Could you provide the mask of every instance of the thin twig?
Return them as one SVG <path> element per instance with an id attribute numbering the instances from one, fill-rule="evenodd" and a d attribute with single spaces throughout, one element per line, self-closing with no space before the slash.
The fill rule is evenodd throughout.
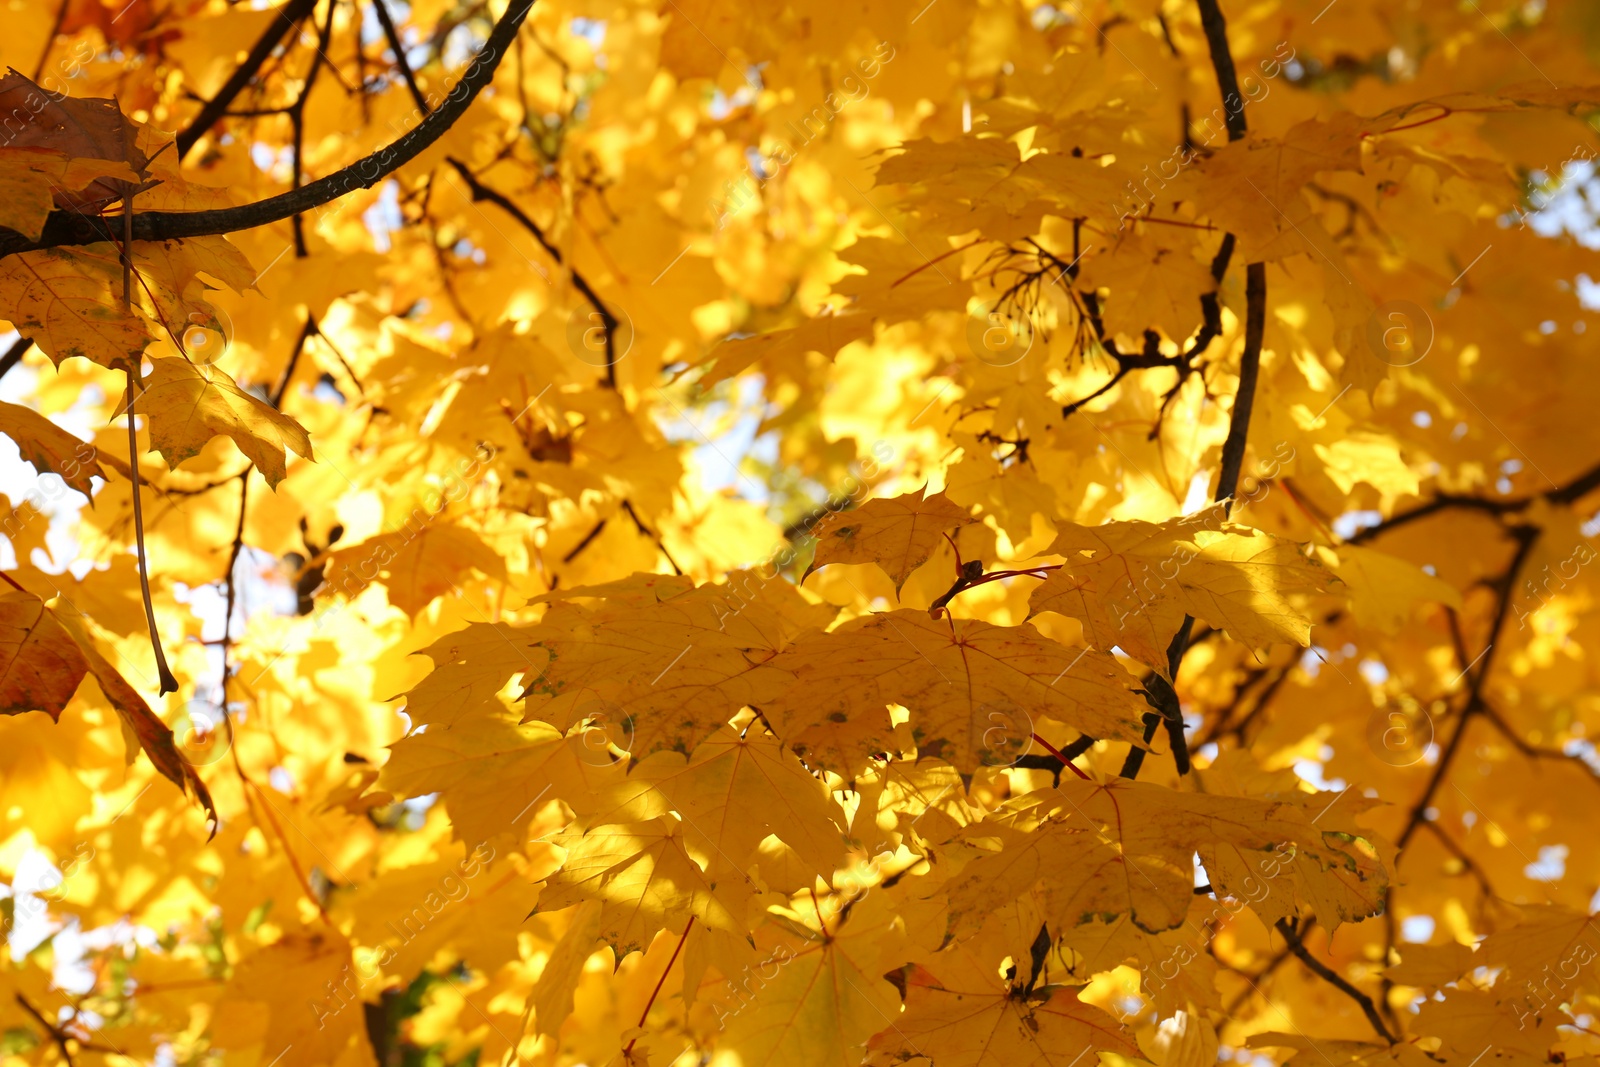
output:
<path id="1" fill-rule="evenodd" d="M 1287 919 L 1279 919 L 1276 925 L 1277 930 L 1285 937 L 1291 952 L 1312 971 L 1356 1002 L 1376 1032 L 1392 1045 L 1398 1041 L 1385 1024 L 1371 997 L 1357 989 L 1339 974 L 1317 959 L 1305 948 L 1299 932 L 1289 925 Z"/>
<path id="2" fill-rule="evenodd" d="M 620 322 L 575 265 L 568 265 L 561 251 L 547 236 L 543 228 L 506 195 L 482 182 L 464 163 L 453 157 L 447 157 L 447 161 L 468 186 L 472 200 L 489 202 L 502 209 L 532 235 L 543 250 L 560 266 L 566 267 L 574 287 L 581 293 L 601 320 L 607 357 L 605 382 L 609 388 L 616 388 L 616 359 L 615 334 Z"/>
<path id="3" fill-rule="evenodd" d="M 397 28 L 383 0 L 373 0 L 373 9 L 395 58 L 395 62 L 416 104 L 424 115 L 430 114 L 432 108 L 420 88 L 405 53 L 405 49 Z"/>
<path id="4" fill-rule="evenodd" d="M 176 141 L 179 159 L 188 154 L 191 149 L 228 110 L 233 102 L 258 74 L 262 66 L 286 35 L 314 10 L 317 0 L 289 0 L 277 12 L 278 17 L 271 20 L 248 54 L 221 89 L 209 100 L 186 128 L 178 134 Z"/>

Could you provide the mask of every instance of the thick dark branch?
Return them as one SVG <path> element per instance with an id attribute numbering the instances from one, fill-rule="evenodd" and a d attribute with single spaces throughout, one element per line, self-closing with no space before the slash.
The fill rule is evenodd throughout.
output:
<path id="1" fill-rule="evenodd" d="M 145 212 L 133 216 L 132 239 L 156 241 L 229 233 L 277 222 L 322 206 L 358 188 L 370 188 L 431 146 L 462 116 L 484 86 L 488 84 L 535 0 L 513 0 L 478 55 L 436 111 L 395 142 L 334 173 L 297 189 L 244 206 L 195 212 Z M 40 240 L 32 241 L 14 231 L 0 231 L 0 256 L 45 248 L 88 244 L 120 238 L 106 220 L 60 210 L 51 212 Z"/>
<path id="2" fill-rule="evenodd" d="M 278 17 L 272 20 L 245 59 L 221 89 L 204 106 L 187 128 L 176 137 L 178 159 L 182 159 L 216 122 L 223 118 L 231 104 L 259 73 L 261 67 L 286 35 L 314 10 L 317 0 L 289 0 L 278 12 Z"/>
<path id="3" fill-rule="evenodd" d="M 1392 1045 L 1398 1040 L 1384 1023 L 1371 997 L 1357 989 L 1339 974 L 1317 959 L 1306 949 L 1299 933 L 1283 918 L 1275 926 L 1288 942 L 1289 950 L 1311 970 L 1357 1003 L 1376 1032 Z"/>
<path id="4" fill-rule="evenodd" d="M 1202 24 L 1207 40 L 1224 106 L 1226 127 L 1231 141 L 1242 139 L 1248 130 L 1244 114 L 1244 98 L 1241 94 L 1228 40 L 1226 20 L 1217 0 L 1197 0 Z"/>
<path id="5" fill-rule="evenodd" d="M 1223 331 L 1219 293 L 1214 289 L 1200 297 L 1203 318 L 1201 327 L 1184 356 L 1190 358 L 1205 351 L 1209 346 Z M 1211 273 L 1216 284 L 1220 287 L 1232 258 L 1236 243 L 1234 234 L 1226 233 L 1212 262 Z"/>
<path id="6" fill-rule="evenodd" d="M 1190 761 L 1179 699 L 1172 684 L 1154 671 L 1143 677 L 1145 698 L 1153 710 L 1144 714 L 1144 740 L 1147 744 L 1152 741 L 1158 728 L 1165 726 L 1178 774 L 1188 774 Z M 1175 681 L 1190 640 L 1194 622 L 1193 616 L 1185 615 L 1183 622 L 1169 644 L 1167 652 L 1169 676 Z M 1142 766 L 1146 750 L 1134 746 L 1126 756 L 1121 777 L 1136 778 Z"/>
<path id="7" fill-rule="evenodd" d="M 1584 496 L 1600 488 L 1600 465 L 1597 465 L 1568 484 L 1546 494 L 1547 499 L 1554 503 L 1567 504 L 1575 503 Z"/>
<path id="8" fill-rule="evenodd" d="M 1257 383 L 1264 337 L 1266 294 L 1265 263 L 1252 263 L 1247 267 L 1245 345 L 1241 360 L 1239 384 L 1230 420 L 1229 432 L 1223 447 L 1220 478 L 1215 497 L 1218 501 L 1231 500 L 1235 494 L 1243 464 Z"/>

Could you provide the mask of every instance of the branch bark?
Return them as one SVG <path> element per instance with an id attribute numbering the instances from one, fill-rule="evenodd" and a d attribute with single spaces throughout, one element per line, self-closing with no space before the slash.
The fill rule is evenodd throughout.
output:
<path id="1" fill-rule="evenodd" d="M 133 216 L 132 239 L 158 241 L 228 233 L 270 224 L 322 206 L 358 188 L 371 188 L 436 142 L 466 111 L 483 87 L 488 84 L 536 0 L 513 0 L 477 56 L 438 108 L 411 130 L 391 144 L 334 173 L 296 189 L 244 206 L 195 212 L 145 212 Z M 51 212 L 39 241 L 32 241 L 13 231 L 0 231 L 0 258 L 17 253 L 55 247 L 81 245 L 119 239 L 108 220 L 59 210 Z"/>

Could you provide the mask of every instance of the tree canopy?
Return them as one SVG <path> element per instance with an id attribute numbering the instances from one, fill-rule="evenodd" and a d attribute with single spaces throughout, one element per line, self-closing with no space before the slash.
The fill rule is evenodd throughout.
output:
<path id="1" fill-rule="evenodd" d="M 9 0 L 0 13 L 0 666 L 0 1064 L 634 1067 L 999 1067 L 1600 1063 L 1600 752 L 1600 577 L 1600 372 L 1595 371 L 1600 8 L 1583 0 L 934 0 L 739 4 L 692 0 Z"/>

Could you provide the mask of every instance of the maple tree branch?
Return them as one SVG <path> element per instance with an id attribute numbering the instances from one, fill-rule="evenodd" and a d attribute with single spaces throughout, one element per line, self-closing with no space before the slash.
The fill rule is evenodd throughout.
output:
<path id="1" fill-rule="evenodd" d="M 225 717 L 228 713 L 227 708 L 228 702 L 229 656 L 231 645 L 231 621 L 237 597 L 237 584 L 235 572 L 238 560 L 242 552 L 250 488 L 249 467 L 240 476 L 241 488 L 238 519 L 225 571 L 226 591 L 223 622 L 224 626 L 221 644 L 221 667 L 220 704 Z"/>
<path id="2" fill-rule="evenodd" d="M 31 338 L 19 336 L 6 352 L 4 356 L 0 356 L 0 378 L 2 378 L 21 362 L 26 353 L 33 343 Z"/>
<path id="3" fill-rule="evenodd" d="M 1060 773 L 1078 757 L 1093 747 L 1100 739 L 1085 734 L 1049 754 L 1035 755 L 1031 754 L 1022 756 L 1011 765 L 1023 769 L 1038 769 L 1051 771 L 1055 778 L 1054 785 L 1059 786 Z M 1074 766 L 1073 770 L 1081 775 L 1084 773 Z"/>
<path id="4" fill-rule="evenodd" d="M 1227 437 L 1223 446 L 1220 478 L 1214 500 L 1232 500 L 1242 468 L 1259 372 L 1261 352 L 1263 346 L 1267 289 L 1264 261 L 1247 266 L 1245 344 L 1241 358 L 1240 379 Z M 1217 0 L 1196 0 L 1225 110 L 1225 119 L 1230 143 L 1242 140 L 1248 132 L 1235 64 L 1227 36 L 1226 21 Z M 1232 256 L 1235 237 L 1229 232 L 1224 238 L 1212 267 L 1213 276 L 1219 285 Z"/>
<path id="5" fill-rule="evenodd" d="M 1535 526 L 1512 527 L 1511 532 L 1518 542 L 1518 547 L 1505 573 L 1496 584 L 1500 586 L 1499 599 L 1484 652 L 1480 654 L 1476 672 L 1470 674 L 1469 690 L 1456 729 L 1442 751 L 1425 790 L 1413 806 L 1404 829 L 1396 840 L 1396 849 L 1403 849 L 1424 820 L 1433 798 L 1448 772 L 1474 716 L 1484 709 L 1482 691 L 1494 662 L 1499 633 L 1509 612 L 1517 575 L 1543 532 Z M 1463 663 L 1463 674 L 1473 671 L 1470 663 Z"/>
<path id="6" fill-rule="evenodd" d="M 1247 976 L 1249 980 L 1246 988 L 1235 996 L 1226 1006 L 1224 1010 L 1225 1015 L 1230 1018 L 1235 1017 L 1238 1010 L 1251 996 L 1259 994 L 1258 984 L 1279 969 L 1293 954 L 1292 950 L 1286 945 L 1255 973 Z M 1237 968 L 1224 964 L 1229 970 L 1239 974 L 1246 973 Z"/>
<path id="7" fill-rule="evenodd" d="M 1198 739 L 1197 746 L 1203 746 L 1216 740 L 1221 736 L 1230 735 L 1236 738 L 1240 745 L 1248 744 L 1244 734 L 1265 709 L 1292 672 L 1295 666 L 1293 662 L 1280 670 L 1261 690 L 1250 710 L 1236 723 L 1229 725 L 1227 720 L 1231 717 L 1232 707 L 1218 717 L 1210 729 Z M 1244 690 L 1257 681 L 1272 672 L 1268 669 L 1261 669 L 1236 690 L 1234 706 L 1238 705 L 1244 696 Z"/>
<path id="8" fill-rule="evenodd" d="M 1061 410 L 1063 418 L 1068 417 L 1092 401 L 1103 395 L 1118 384 L 1133 368 L 1119 363 L 1118 369 L 1110 380 L 1090 394 L 1080 399 L 1064 405 Z"/>
<path id="9" fill-rule="evenodd" d="M 1241 94 L 1235 66 L 1227 36 L 1226 20 L 1217 0 L 1196 0 L 1202 25 L 1207 41 L 1224 107 L 1226 128 L 1231 142 L 1242 139 L 1248 131 L 1244 112 L 1245 99 Z"/>
<path id="10" fill-rule="evenodd" d="M 1531 759 L 1545 759 L 1562 761 L 1579 766 L 1592 778 L 1600 782 L 1600 772 L 1580 756 L 1557 748 L 1533 744 L 1520 735 L 1504 718 L 1499 711 L 1485 701 L 1481 705 L 1479 713 L 1498 729 L 1505 738 L 1520 754 Z"/>
<path id="11" fill-rule="evenodd" d="M 35 67 L 31 75 L 30 80 L 37 83 L 41 77 L 56 40 L 60 33 L 70 6 L 71 0 L 59 0 L 56 13 Z"/>
<path id="12" fill-rule="evenodd" d="M 221 708 L 224 719 L 229 718 L 228 703 L 229 656 L 231 647 L 231 621 L 237 598 L 236 566 L 243 549 L 249 497 L 251 467 L 247 467 L 237 475 L 241 482 L 238 518 L 225 571 L 225 596 L 223 637 L 220 642 L 221 656 Z M 315 318 L 309 314 L 280 380 L 268 400 L 273 408 L 281 409 L 282 400 L 301 356 L 310 338 L 317 330 Z M 232 731 L 231 719 L 227 727 Z"/>
<path id="13" fill-rule="evenodd" d="M 21 992 L 16 992 L 15 997 L 18 1004 L 43 1027 L 47 1034 L 60 1052 L 64 1063 L 69 1067 L 74 1067 L 75 1061 L 67 1043 L 69 1039 L 76 1040 L 49 1021 L 35 1006 L 31 1004 Z"/>
<path id="14" fill-rule="evenodd" d="M 1519 526 L 1508 530 L 1518 543 L 1518 547 L 1503 576 L 1495 584 L 1500 586 L 1498 604 L 1476 674 L 1471 675 L 1467 700 L 1462 709 L 1454 732 L 1443 750 L 1423 792 L 1409 813 L 1405 827 L 1396 840 L 1396 851 L 1402 853 L 1419 827 L 1429 826 L 1454 854 L 1472 869 L 1475 865 L 1426 814 L 1433 798 L 1449 771 L 1475 715 L 1489 710 L 1482 696 L 1502 627 L 1509 612 L 1517 575 L 1531 553 L 1542 532 L 1539 527 Z M 1394 889 L 1392 885 L 1385 890 L 1386 958 L 1394 950 L 1395 930 L 1391 900 Z M 1464 676 L 1473 670 L 1469 659 L 1454 615 L 1451 611 L 1452 639 Z M 1476 877 L 1485 893 L 1493 893 L 1480 868 Z M 1388 991 L 1395 983 L 1385 975 L 1383 982 L 1386 1009 Z"/>
<path id="15" fill-rule="evenodd" d="M 589 546 L 601 533 L 610 519 L 602 517 L 578 543 L 575 547 L 562 557 L 562 564 L 569 564 Z"/>
<path id="16" fill-rule="evenodd" d="M 1462 865 L 1466 872 L 1472 875 L 1479 885 L 1480 889 L 1485 896 L 1495 896 L 1494 891 L 1485 871 L 1465 850 L 1463 846 L 1456 842 L 1438 822 L 1425 821 L 1422 825 L 1431 831 L 1440 842 Z"/>
<path id="17" fill-rule="evenodd" d="M 467 184 L 473 201 L 486 201 L 502 209 L 529 232 L 540 246 L 559 265 L 567 268 L 574 287 L 582 294 L 602 321 L 607 358 L 605 379 L 607 386 L 614 389 L 616 385 L 615 368 L 616 361 L 615 332 L 620 322 L 575 265 L 568 265 L 561 251 L 550 241 L 542 228 L 506 195 L 486 185 L 461 161 L 453 157 L 447 157 L 447 161 Z"/>
<path id="18" fill-rule="evenodd" d="M 327 176 L 281 194 L 241 206 L 200 211 L 162 211 L 138 213 L 132 218 L 132 239 L 158 241 L 230 233 L 274 223 L 320 207 L 358 188 L 370 188 L 426 150 L 456 123 L 491 79 L 535 0 L 513 0 L 476 57 L 438 108 L 396 141 Z M 14 231 L 0 231 L 0 258 L 21 252 L 94 243 L 116 239 L 106 219 L 85 216 L 72 211 L 52 210 L 37 241 Z"/>
<path id="19" fill-rule="evenodd" d="M 304 165 L 305 108 L 323 67 L 331 43 L 335 5 L 330 4 L 320 30 L 308 71 L 301 80 L 300 92 L 294 101 L 284 111 L 291 124 L 291 190 L 298 190 L 304 185 Z M 290 218 L 295 255 L 298 259 L 308 258 L 309 251 L 305 240 L 303 214 L 297 213 Z"/>
<path id="20" fill-rule="evenodd" d="M 1356 1002 L 1376 1032 L 1393 1046 L 1398 1041 L 1385 1024 L 1372 998 L 1358 989 L 1321 961 L 1315 958 L 1304 945 L 1301 934 L 1284 919 L 1279 919 L 1275 927 L 1285 938 L 1292 953 L 1313 972 Z"/>
<path id="21" fill-rule="evenodd" d="M 1241 358 L 1240 379 L 1227 437 L 1222 450 L 1221 472 L 1215 500 L 1226 501 L 1230 512 L 1243 464 L 1257 383 L 1264 336 L 1266 293 L 1265 263 L 1252 263 L 1247 267 L 1245 348 Z"/>
<path id="22" fill-rule="evenodd" d="M 657 548 L 667 560 L 675 575 L 682 576 L 683 572 L 658 535 L 652 532 L 639 517 L 630 500 L 623 499 L 620 506 L 633 522 L 639 533 L 648 538 Z"/>
<path id="23" fill-rule="evenodd" d="M 425 116 L 432 110 L 417 82 L 413 71 L 405 54 L 405 50 L 397 28 L 383 0 L 372 0 L 374 12 L 395 58 L 395 63 L 417 106 Z"/>
<path id="24" fill-rule="evenodd" d="M 1072 763 L 1072 757 L 1067 756 L 1064 752 L 1051 745 L 1035 732 L 1030 734 L 1032 740 L 1036 742 L 1067 769 L 1072 770 L 1080 779 L 1089 780 L 1089 775 Z"/>
<path id="25" fill-rule="evenodd" d="M 1213 497 L 1230 511 L 1242 468 L 1258 379 L 1264 332 L 1267 291 L 1264 261 L 1247 266 L 1245 339 L 1235 400 L 1223 449 L 1218 485 Z M 1145 715 L 1145 743 L 1152 741 L 1157 729 L 1165 725 L 1180 775 L 1188 772 L 1189 758 L 1179 700 L 1174 687 L 1195 619 L 1187 614 L 1168 648 L 1169 681 L 1153 673 L 1145 678 L 1145 697 L 1155 710 Z M 1216 0 L 1197 0 L 1226 114 L 1230 142 L 1242 139 L 1248 132 L 1234 63 L 1226 33 L 1226 21 Z M 1236 239 L 1231 232 L 1225 235 L 1212 265 L 1213 276 L 1219 285 L 1233 254 Z M 1121 776 L 1134 779 L 1142 766 L 1145 750 L 1133 746 L 1125 761 Z M 1209 324 L 1212 307 L 1203 297 L 1202 308 Z M 1216 323 L 1220 333 L 1220 305 L 1216 305 Z M 1213 303 L 1218 299 L 1215 292 L 1209 295 Z"/>
<path id="26" fill-rule="evenodd" d="M 1441 494 L 1415 508 L 1358 531 L 1345 540 L 1348 544 L 1359 544 L 1419 520 L 1449 509 L 1478 510 L 1497 516 L 1518 513 L 1540 500 L 1557 504 L 1573 504 L 1600 488 L 1600 464 L 1596 464 L 1564 485 L 1526 497 L 1509 500 L 1500 500 L 1452 494 Z"/>
<path id="27" fill-rule="evenodd" d="M 288 0 L 277 12 L 278 18 L 271 20 L 254 46 L 220 90 L 206 103 L 192 121 L 176 138 L 178 156 L 180 161 L 227 112 L 229 107 L 237 97 L 256 77 L 262 66 L 286 35 L 314 10 L 317 0 Z"/>

